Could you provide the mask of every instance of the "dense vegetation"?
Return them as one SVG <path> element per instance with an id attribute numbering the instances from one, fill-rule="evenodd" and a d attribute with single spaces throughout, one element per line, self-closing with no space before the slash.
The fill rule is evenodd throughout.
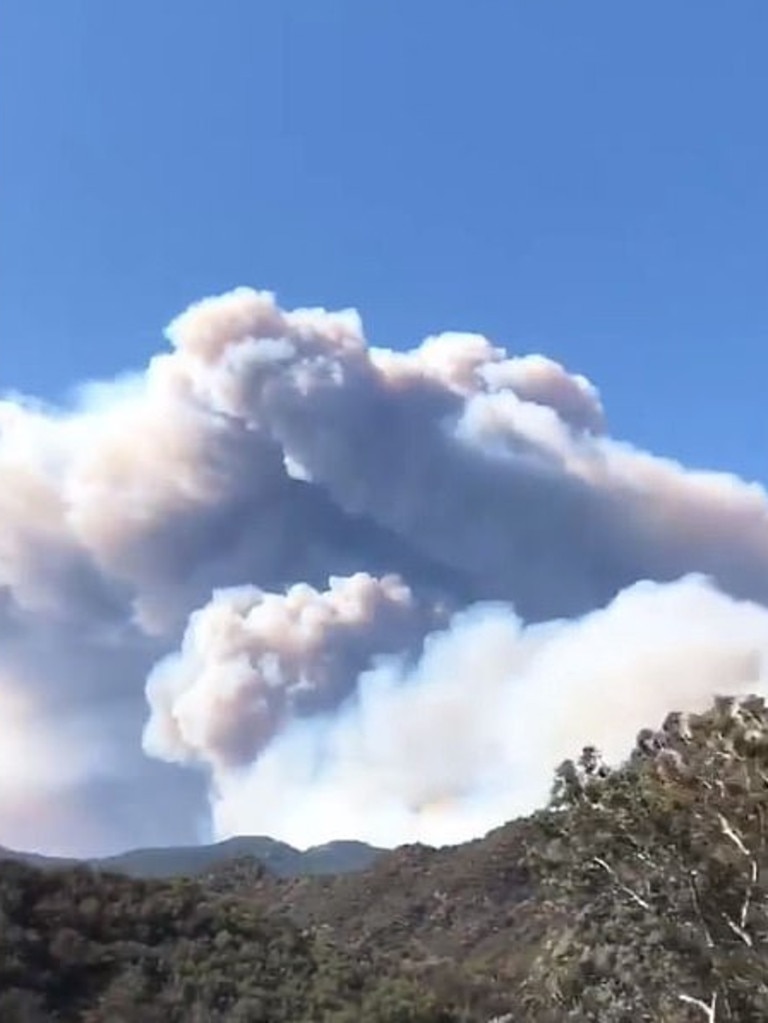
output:
<path id="1" fill-rule="evenodd" d="M 659 732 L 642 731 L 630 760 L 619 771 L 606 770 L 596 750 L 586 749 L 577 765 L 569 761 L 559 769 L 550 813 L 541 819 L 546 839 L 534 850 L 555 921 L 543 953 L 525 982 L 526 1003 L 534 1007 L 536 1018 L 613 1021 L 667 1020 L 731 1020 L 748 1023 L 768 1020 L 768 831 L 768 716 L 763 700 L 752 697 L 741 702 L 719 699 L 709 713 L 686 719 L 671 713 Z"/>
<path id="2" fill-rule="evenodd" d="M 592 748 L 558 770 L 550 807 L 526 820 L 511 823 L 480 840 L 452 849 L 404 848 L 380 857 L 367 871 L 335 877 L 277 878 L 251 859 L 216 867 L 200 880 L 137 881 L 82 869 L 43 873 L 11 862 L 0 867 L 0 1019 L 5 1023 L 58 1020 L 121 1023 L 230 1020 L 234 1023 L 485 1023 L 495 1017 L 511 1023 L 636 1023 L 662 1020 L 671 1023 L 754 1023 L 768 1019 L 768 890 L 766 886 L 768 791 L 768 713 L 761 699 L 719 700 L 709 712 L 687 718 L 671 714 L 658 732 L 644 731 L 625 765 L 608 770 Z"/>
<path id="3" fill-rule="evenodd" d="M 200 1023 L 223 1020 L 235 1023 L 278 1023 L 282 1021 L 348 1023 L 364 1018 L 389 1023 L 451 1023 L 452 1015 L 434 1010 L 435 999 L 407 981 L 392 981 L 376 972 L 368 960 L 344 956 L 318 937 L 277 916 L 268 915 L 245 899 L 211 894 L 194 881 L 136 881 L 83 869 L 49 873 L 16 863 L 4 863 L 0 880 L 0 1019 L 4 1023 L 81 1020 L 90 1023 Z"/>

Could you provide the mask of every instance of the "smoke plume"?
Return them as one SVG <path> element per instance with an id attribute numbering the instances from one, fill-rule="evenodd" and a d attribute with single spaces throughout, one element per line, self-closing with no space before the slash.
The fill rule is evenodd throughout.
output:
<path id="1" fill-rule="evenodd" d="M 406 586 L 394 576 L 378 580 L 361 573 L 347 578 L 331 579 L 328 591 L 320 594 L 305 583 L 292 586 L 283 597 L 250 588 L 218 593 L 208 606 L 192 615 L 179 656 L 161 662 L 150 677 L 146 691 L 152 712 L 145 735 L 145 749 L 180 760 L 201 758 L 220 769 L 251 763 L 285 723 L 294 718 L 336 708 L 353 689 L 359 676 L 370 664 L 373 657 L 392 652 L 408 653 L 423 637 L 434 614 L 425 615 Z"/>
<path id="2" fill-rule="evenodd" d="M 472 834 L 540 801 L 556 760 L 592 740 L 619 757 L 638 730 L 676 704 L 683 710 L 722 692 L 762 686 L 768 598 L 768 499 L 762 487 L 725 474 L 691 470 L 612 438 L 601 399 L 593 383 L 540 355 L 514 356 L 477 334 L 442 334 L 411 349 L 369 347 L 357 313 L 280 309 L 273 295 L 244 288 L 194 305 L 169 325 L 169 346 L 141 372 L 82 388 L 71 408 L 55 409 L 12 395 L 0 404 L 0 842 L 64 852 L 102 852 L 138 842 L 172 842 L 257 829 L 306 843 L 344 832 L 391 844 L 409 837 L 443 841 Z"/>
<path id="3" fill-rule="evenodd" d="M 610 761 L 625 756 L 643 722 L 659 723 L 671 706 L 703 711 L 713 693 L 732 694 L 765 690 L 768 644 L 768 610 L 759 605 L 734 601 L 694 575 L 671 584 L 640 583 L 624 591 L 607 607 L 576 620 L 525 625 L 511 607 L 499 604 L 477 605 L 456 615 L 449 628 L 432 633 L 416 666 L 393 657 L 361 675 L 353 697 L 332 714 L 320 713 L 311 727 L 298 718 L 250 766 L 223 764 L 213 741 L 196 753 L 206 756 L 215 779 L 214 818 L 219 833 L 274 832 L 299 845 L 331 840 L 340 830 L 376 843 L 417 840 L 440 844 L 465 840 L 542 803 L 552 781 L 552 766 L 591 742 L 599 745 Z M 215 728 L 217 712 L 211 709 L 205 719 Z"/>

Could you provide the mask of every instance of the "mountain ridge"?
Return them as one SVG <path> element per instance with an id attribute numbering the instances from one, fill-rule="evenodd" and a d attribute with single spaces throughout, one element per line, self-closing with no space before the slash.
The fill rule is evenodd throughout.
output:
<path id="1" fill-rule="evenodd" d="M 46 870 L 85 866 L 95 870 L 111 872 L 134 878 L 166 878 L 200 875 L 229 860 L 255 859 L 278 877 L 337 874 L 366 869 L 384 850 L 353 840 L 337 840 L 300 850 L 284 842 L 265 836 L 242 836 L 229 838 L 218 842 L 193 846 L 150 847 L 133 849 L 111 856 L 88 858 L 60 857 L 0 847 L 0 859 L 13 860 Z"/>

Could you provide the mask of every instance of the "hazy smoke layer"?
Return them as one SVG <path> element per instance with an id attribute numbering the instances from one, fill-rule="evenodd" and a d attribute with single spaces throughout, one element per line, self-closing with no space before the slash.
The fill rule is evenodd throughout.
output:
<path id="1" fill-rule="evenodd" d="M 270 294 L 241 289 L 191 307 L 167 330 L 171 346 L 138 374 L 83 389 L 73 409 L 56 411 L 16 397 L 0 402 L 0 761 L 0 842 L 94 852 L 138 841 L 186 840 L 207 830 L 203 789 L 212 775 L 217 829 L 269 828 L 297 837 L 299 816 L 285 815 L 285 804 L 301 808 L 302 838 L 319 837 L 327 820 L 382 841 L 468 833 L 536 799 L 558 756 L 591 739 L 625 742 L 674 702 L 698 702 L 716 689 L 754 683 L 765 627 L 761 605 L 768 603 L 768 501 L 762 488 L 723 474 L 694 472 L 611 439 L 599 395 L 590 382 L 541 356 L 512 357 L 479 335 L 442 334 L 409 351 L 368 348 L 356 313 L 280 309 Z M 707 616 L 705 658 L 696 636 L 698 614 Z M 671 584 L 624 592 L 640 579 Z M 412 666 L 427 633 L 433 633 L 417 669 Z M 197 764 L 197 770 L 161 763 L 159 759 Z M 675 582 L 693 572 L 713 580 Z"/>

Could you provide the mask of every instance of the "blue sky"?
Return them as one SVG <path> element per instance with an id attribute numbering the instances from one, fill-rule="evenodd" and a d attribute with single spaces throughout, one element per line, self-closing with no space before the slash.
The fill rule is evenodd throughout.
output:
<path id="1" fill-rule="evenodd" d="M 2 385 L 55 400 L 80 380 L 139 366 L 160 343 L 162 326 L 191 300 L 243 283 L 276 289 L 283 304 L 357 305 L 373 343 L 406 347 L 444 328 L 482 330 L 514 351 L 540 350 L 591 376 L 602 391 L 614 433 L 687 462 L 726 468 L 767 481 L 764 378 L 768 362 L 766 127 L 768 5 L 764 1 L 468 0 L 5 0 L 0 9 L 0 372 Z"/>

